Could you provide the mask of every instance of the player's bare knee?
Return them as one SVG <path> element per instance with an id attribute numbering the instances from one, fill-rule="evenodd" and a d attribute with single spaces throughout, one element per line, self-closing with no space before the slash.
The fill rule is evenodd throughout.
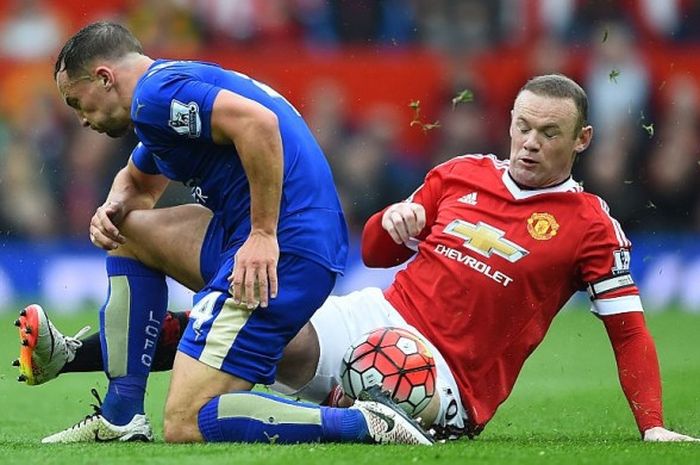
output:
<path id="1" fill-rule="evenodd" d="M 125 231 L 132 231 L 139 228 L 143 227 L 143 223 L 147 220 L 148 214 L 144 214 L 147 210 L 143 210 L 135 209 L 137 210 L 132 210 L 127 213 L 122 220 L 119 226 L 121 230 Z"/>
<path id="2" fill-rule="evenodd" d="M 170 443 L 181 443 L 200 442 L 203 440 L 198 428 L 197 413 L 190 410 L 177 410 L 166 407 L 163 427 L 164 431 L 164 441 Z"/>
<path id="3" fill-rule="evenodd" d="M 174 421 L 170 421 L 166 419 L 164 423 L 164 441 L 168 443 L 183 443 L 202 442 L 202 438 L 197 426 L 189 425 Z"/>
<path id="4" fill-rule="evenodd" d="M 149 225 L 148 214 L 146 210 L 135 210 L 127 213 L 120 223 L 119 228 L 120 233 L 127 238 L 126 243 L 120 245 L 115 249 L 108 251 L 108 255 L 128 258 L 139 259 L 142 247 L 139 240 L 152 225 Z"/>
<path id="5" fill-rule="evenodd" d="M 110 250 L 106 253 L 110 256 L 129 258 L 133 259 L 138 260 L 137 254 L 128 242 L 127 244 L 123 244 L 119 245 L 120 246 L 115 249 Z"/>

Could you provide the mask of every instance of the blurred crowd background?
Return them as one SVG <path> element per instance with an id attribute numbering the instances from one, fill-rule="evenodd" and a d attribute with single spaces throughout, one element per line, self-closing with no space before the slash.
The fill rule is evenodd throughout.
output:
<path id="1" fill-rule="evenodd" d="M 412 193 L 431 166 L 464 153 L 493 153 L 507 159 L 509 113 L 516 92 L 529 76 L 563 71 L 587 88 L 595 133 L 593 145 L 580 156 L 573 173 L 586 189 L 605 198 L 636 246 L 631 267 L 649 309 L 678 306 L 700 312 L 700 130 L 700 0 L 60 0 L 0 0 L 0 296 L 0 310 L 36 297 L 53 309 L 75 310 L 86 302 L 101 303 L 106 291 L 102 253 L 90 245 L 86 231 L 95 208 L 103 202 L 115 172 L 125 164 L 136 141 L 133 137 L 114 140 L 80 127 L 77 117 L 60 99 L 53 80 L 54 60 L 66 39 L 87 23 L 102 19 L 122 22 L 136 33 L 150 57 L 209 60 L 247 74 L 274 87 L 300 110 L 319 140 L 331 164 L 353 237 L 349 267 L 335 291 L 340 294 L 367 285 L 386 286 L 395 271 L 367 270 L 359 261 L 357 243 L 364 220 L 373 212 Z M 193 201 L 187 189 L 173 185 L 161 201 L 162 205 Z M 188 291 L 171 285 L 171 301 L 177 309 L 190 305 Z"/>
<path id="2" fill-rule="evenodd" d="M 578 160 L 574 173 L 588 191 L 602 195 L 627 232 L 700 231 L 700 0 L 100 0 L 2 0 L 0 6 L 0 232 L 8 239 L 38 240 L 67 239 L 87 240 L 88 221 L 107 193 L 113 175 L 127 160 L 135 139 L 113 140 L 82 128 L 57 94 L 52 77 L 54 60 L 63 42 L 82 25 L 98 19 L 117 20 L 132 28 L 151 57 L 193 58 L 219 62 L 273 86 L 300 110 L 316 134 L 331 163 L 350 226 L 357 233 L 368 215 L 414 191 L 431 166 L 463 153 L 493 153 L 507 159 L 509 107 L 519 87 L 530 75 L 563 71 L 578 80 L 588 91 L 595 135 L 593 145 Z M 182 188 L 171 189 L 163 204 L 190 200 Z M 452 102 L 465 89 L 474 97 Z"/>

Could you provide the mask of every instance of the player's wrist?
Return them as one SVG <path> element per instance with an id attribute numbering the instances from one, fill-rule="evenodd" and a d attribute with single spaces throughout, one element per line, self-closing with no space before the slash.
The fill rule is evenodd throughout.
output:
<path id="1" fill-rule="evenodd" d="M 270 238 L 277 239 L 277 232 L 276 228 L 264 227 L 252 227 L 250 232 L 249 237 L 254 237 L 252 236 Z"/>

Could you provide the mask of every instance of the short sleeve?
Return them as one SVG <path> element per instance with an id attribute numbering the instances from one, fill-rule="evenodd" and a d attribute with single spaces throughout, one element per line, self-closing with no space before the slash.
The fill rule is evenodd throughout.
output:
<path id="1" fill-rule="evenodd" d="M 601 199 L 596 200 L 600 202 L 598 220 L 593 222 L 584 238 L 580 251 L 579 262 L 580 275 L 592 302 L 592 312 L 601 315 L 609 315 L 635 311 L 643 311 L 638 289 L 630 273 L 631 249 L 631 243 L 625 235 L 619 223 L 613 217 L 609 215 L 607 206 Z"/>
<path id="2" fill-rule="evenodd" d="M 193 77 L 180 73 L 169 73 L 166 69 L 143 81 L 135 97 L 135 106 L 132 115 L 139 136 L 148 146 L 178 144 L 184 139 L 203 139 L 211 142 L 211 119 L 213 103 L 221 88 Z"/>
<path id="3" fill-rule="evenodd" d="M 133 150 L 131 154 L 131 160 L 138 169 L 143 172 L 150 175 L 156 175 L 161 173 L 152 154 L 140 141 Z"/>

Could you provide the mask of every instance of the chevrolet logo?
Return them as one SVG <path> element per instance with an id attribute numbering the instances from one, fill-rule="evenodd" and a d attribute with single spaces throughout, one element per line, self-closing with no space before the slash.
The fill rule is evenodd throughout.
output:
<path id="1" fill-rule="evenodd" d="M 495 254 L 513 263 L 528 254 L 528 251 L 516 244 L 504 238 L 505 232 L 482 222 L 479 222 L 475 225 L 466 221 L 457 219 L 452 221 L 444 230 L 445 233 L 458 237 L 464 240 L 464 246 L 469 249 L 485 257 L 490 257 Z"/>

